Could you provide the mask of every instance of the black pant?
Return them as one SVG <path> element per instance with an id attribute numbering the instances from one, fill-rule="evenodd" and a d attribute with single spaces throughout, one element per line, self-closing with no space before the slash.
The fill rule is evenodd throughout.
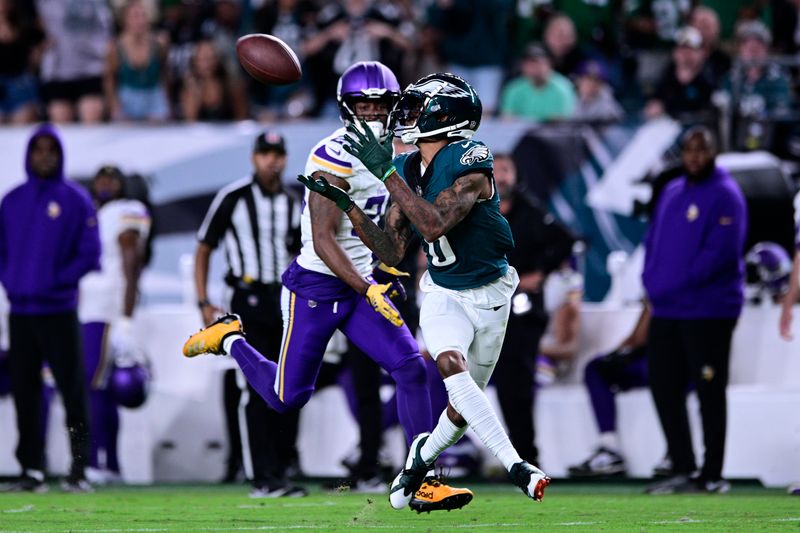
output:
<path id="1" fill-rule="evenodd" d="M 226 406 L 235 407 L 234 412 L 228 411 L 226 416 L 236 418 L 237 424 L 228 424 L 229 428 L 234 425 L 239 429 L 239 435 L 231 435 L 231 440 L 239 439 L 239 445 L 244 444 L 242 454 L 246 472 L 254 485 L 281 483 L 286 477 L 287 467 L 298 460 L 296 445 L 299 416 L 297 411 L 280 414 L 270 408 L 259 394 L 243 379 L 239 379 L 237 389 L 226 391 Z M 283 327 L 280 309 L 280 285 L 274 285 L 255 289 L 235 288 L 230 309 L 241 316 L 248 343 L 268 359 L 277 362 L 279 357 Z M 239 422 L 239 412 L 243 406 L 246 424 L 243 428 Z M 231 386 L 231 380 L 226 380 L 226 385 Z M 234 451 L 238 447 L 231 444 Z M 249 468 L 248 461 L 252 467 L 252 473 Z M 240 396 L 246 392 L 244 399 Z"/>
<path id="2" fill-rule="evenodd" d="M 536 302 L 542 302 L 540 297 L 532 298 L 535 308 L 525 315 L 510 314 L 503 346 L 492 377 L 497 393 L 500 406 L 509 431 L 509 438 L 523 459 L 534 464 L 538 463 L 538 450 L 535 444 L 535 429 L 533 420 L 535 396 L 534 391 L 534 379 L 535 361 L 538 345 L 548 320 Z"/>
<path id="3" fill-rule="evenodd" d="M 707 319 L 685 320 L 667 319 L 654 317 L 650 323 L 647 347 L 651 390 L 666 439 L 675 474 L 689 474 L 697 468 L 693 451 L 686 402 L 688 386 L 694 385 L 699 399 L 702 422 L 705 454 L 701 475 L 704 480 L 716 481 L 721 478 L 724 455 L 727 416 L 726 391 L 728 380 L 731 339 L 737 319 Z"/>
<path id="4" fill-rule="evenodd" d="M 89 457 L 88 406 L 81 335 L 76 311 L 63 313 L 47 315 L 27 315 L 11 314 L 9 318 L 10 347 L 9 354 L 9 366 L 12 392 L 16 409 L 19 438 L 16 454 L 18 460 L 23 469 L 44 470 L 44 437 L 40 420 L 42 413 L 42 368 L 45 360 L 49 366 L 64 404 L 72 454 L 71 476 L 83 476 Z"/>

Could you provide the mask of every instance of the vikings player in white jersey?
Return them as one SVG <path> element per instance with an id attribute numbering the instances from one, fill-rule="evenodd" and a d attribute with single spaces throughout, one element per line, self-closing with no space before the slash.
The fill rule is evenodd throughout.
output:
<path id="1" fill-rule="evenodd" d="M 119 425 L 117 407 L 119 402 L 131 407 L 124 395 L 129 394 L 127 390 L 116 391 L 108 384 L 116 359 L 131 351 L 134 343 L 131 337 L 131 321 L 137 297 L 139 274 L 142 268 L 144 248 L 150 229 L 151 221 L 148 210 L 140 201 L 123 198 L 123 174 L 114 166 L 104 166 L 98 172 L 91 184 L 92 195 L 98 207 L 97 216 L 102 248 L 101 271 L 88 273 L 80 282 L 79 317 L 82 325 L 85 359 L 85 372 L 90 394 L 90 430 L 91 446 L 90 469 L 87 473 L 90 481 L 102 483 L 121 479 L 117 454 L 117 436 Z M 123 385 L 135 387 L 133 383 Z"/>
<path id="2" fill-rule="evenodd" d="M 191 337 L 184 347 L 184 355 L 191 357 L 207 352 L 230 354 L 242 369 L 249 382 L 275 410 L 282 412 L 305 405 L 311 397 L 327 344 L 337 329 L 343 332 L 351 342 L 383 368 L 396 381 L 398 414 L 409 444 L 416 435 L 431 430 L 432 419 L 426 368 L 415 339 L 388 298 L 391 284 L 378 285 L 372 279 L 372 252 L 360 241 L 342 207 L 316 193 L 306 190 L 301 224 L 302 246 L 300 254 L 283 275 L 282 310 L 284 325 L 283 341 L 278 363 L 271 362 L 253 349 L 241 336 L 239 318 L 230 314 Z M 376 136 L 385 140 L 389 135 L 389 115 L 401 92 L 393 72 L 380 62 L 359 62 L 348 69 L 339 80 L 337 98 L 342 119 L 347 126 L 363 120 Z M 306 175 L 325 178 L 348 192 L 354 203 L 377 223 L 385 211 L 388 200 L 388 191 L 359 160 L 343 149 L 346 129 L 340 128 L 315 146 L 310 153 L 305 170 Z M 460 508 L 473 498 L 468 489 L 454 489 L 431 477 L 432 472 L 410 503 L 413 510 L 424 511 Z"/>

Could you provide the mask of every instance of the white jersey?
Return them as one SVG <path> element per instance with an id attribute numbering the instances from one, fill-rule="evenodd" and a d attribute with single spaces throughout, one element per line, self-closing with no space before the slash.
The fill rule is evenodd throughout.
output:
<path id="1" fill-rule="evenodd" d="M 79 316 L 81 322 L 112 322 L 117 318 L 122 316 L 125 286 L 125 281 L 119 236 L 126 231 L 133 230 L 138 232 L 143 243 L 147 238 L 151 223 L 150 216 L 145 206 L 140 201 L 123 199 L 109 202 L 98 209 L 97 216 L 102 251 L 101 258 L 101 272 L 91 272 L 82 278 L 80 283 Z"/>
<path id="2" fill-rule="evenodd" d="M 377 223 L 384 214 L 389 197 L 388 191 L 383 183 L 379 180 L 356 158 L 344 150 L 346 128 L 340 128 L 317 144 L 312 150 L 306 163 L 305 174 L 310 177 L 314 172 L 321 171 L 341 178 L 347 181 L 350 186 L 348 192 L 357 206 L 361 209 Z M 372 270 L 372 253 L 354 232 L 352 224 L 346 214 L 342 213 L 336 239 L 362 276 L 368 276 Z M 307 207 L 310 191 L 305 189 L 305 205 L 301 218 L 301 232 L 302 248 L 296 262 L 303 268 L 328 275 L 335 275 L 315 252 L 312 239 L 312 231 L 310 213 Z"/>

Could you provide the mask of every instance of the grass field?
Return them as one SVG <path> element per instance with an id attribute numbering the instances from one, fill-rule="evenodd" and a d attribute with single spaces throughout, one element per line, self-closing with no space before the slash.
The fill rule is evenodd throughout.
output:
<path id="1" fill-rule="evenodd" d="M 789 496 L 783 491 L 762 489 L 751 485 L 735 486 L 728 495 L 674 496 L 646 496 L 641 493 L 642 485 L 630 484 L 580 485 L 555 483 L 548 490 L 544 502 L 538 504 L 524 497 L 518 490 L 506 485 L 472 485 L 476 496 L 470 505 L 459 511 L 418 514 L 412 511 L 392 511 L 385 496 L 325 493 L 314 487 L 310 497 L 299 499 L 248 499 L 246 488 L 226 486 L 176 486 L 107 488 L 88 495 L 62 494 L 54 486 L 48 494 L 0 494 L 0 532 L 35 531 L 62 532 L 164 532 L 316 530 L 325 531 L 359 531 L 382 530 L 441 532 L 455 530 L 495 531 L 559 531 L 571 529 L 583 531 L 717 531 L 800 530 L 800 498 Z"/>

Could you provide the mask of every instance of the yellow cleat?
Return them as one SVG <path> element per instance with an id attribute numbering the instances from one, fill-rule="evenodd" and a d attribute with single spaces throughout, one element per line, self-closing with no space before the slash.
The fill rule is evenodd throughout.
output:
<path id="1" fill-rule="evenodd" d="M 415 494 L 409 505 L 414 510 L 418 513 L 444 510 L 448 511 L 461 508 L 468 504 L 473 498 L 473 494 L 469 489 L 451 487 L 443 482 L 438 477 L 428 476 L 425 480 L 420 488 Z"/>
<path id="2" fill-rule="evenodd" d="M 210 325 L 202 329 L 190 337 L 183 346 L 183 355 L 190 358 L 206 353 L 210 353 L 218 355 L 225 355 L 222 348 L 224 339 L 232 335 L 243 335 L 243 331 L 240 317 L 235 314 L 227 314 L 222 316 Z"/>

